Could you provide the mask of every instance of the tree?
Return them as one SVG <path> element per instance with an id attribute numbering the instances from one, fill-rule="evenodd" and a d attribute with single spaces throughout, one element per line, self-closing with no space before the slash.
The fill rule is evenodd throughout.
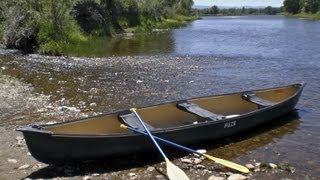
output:
<path id="1" fill-rule="evenodd" d="M 284 5 L 285 11 L 290 13 L 295 14 L 299 13 L 300 9 L 300 3 L 299 1 L 301 0 L 284 0 Z"/>
<path id="2" fill-rule="evenodd" d="M 219 8 L 215 5 L 211 7 L 210 12 L 210 13 L 215 15 L 219 14 Z"/>
<path id="3" fill-rule="evenodd" d="M 303 7 L 305 12 L 310 13 L 315 13 L 319 10 L 320 10 L 319 8 L 320 4 L 320 0 L 304 0 Z"/>

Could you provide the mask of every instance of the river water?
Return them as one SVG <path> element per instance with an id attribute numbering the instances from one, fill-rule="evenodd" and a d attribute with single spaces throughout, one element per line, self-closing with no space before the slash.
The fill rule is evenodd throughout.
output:
<path id="1" fill-rule="evenodd" d="M 194 97 L 260 88 L 264 88 L 295 83 L 308 83 L 297 106 L 297 110 L 283 119 L 283 123 L 277 123 L 259 129 L 239 137 L 219 141 L 211 145 L 199 145 L 208 149 L 210 154 L 229 159 L 236 159 L 242 162 L 255 161 L 263 162 L 288 163 L 296 169 L 293 175 L 289 173 L 285 176 L 295 179 L 316 179 L 320 177 L 320 119 L 320 22 L 307 20 L 287 18 L 280 16 L 237 16 L 235 17 L 204 17 L 189 24 L 185 27 L 165 32 L 149 34 L 140 34 L 129 37 L 97 42 L 96 52 L 92 53 L 88 52 L 82 53 L 80 49 L 75 48 L 69 52 L 71 56 L 97 56 L 105 58 L 78 58 L 52 57 L 36 55 L 0 55 L 0 83 L 5 84 L 2 88 L 2 96 L 5 101 L 1 103 L 0 125 L 5 126 L 55 120 L 59 121 L 122 109 L 127 109 L 133 106 L 137 107 Z"/>

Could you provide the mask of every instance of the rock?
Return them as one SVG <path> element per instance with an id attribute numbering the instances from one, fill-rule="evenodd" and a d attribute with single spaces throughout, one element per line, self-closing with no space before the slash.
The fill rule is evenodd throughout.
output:
<path id="1" fill-rule="evenodd" d="M 90 103 L 89 107 L 90 105 L 91 109 L 92 107 L 96 107 L 98 105 L 95 103 Z"/>
<path id="2" fill-rule="evenodd" d="M 255 163 L 256 168 L 257 167 L 260 167 L 261 163 Z"/>
<path id="3" fill-rule="evenodd" d="M 50 121 L 46 123 L 46 125 L 50 125 L 58 123 L 55 121 Z"/>
<path id="4" fill-rule="evenodd" d="M 136 83 L 142 83 L 144 81 L 141 80 L 137 80 Z"/>
<path id="5" fill-rule="evenodd" d="M 249 164 L 244 165 L 250 170 L 252 170 L 256 167 L 253 166 L 255 165 Z"/>
<path id="6" fill-rule="evenodd" d="M 192 160 L 190 159 L 185 158 L 181 159 L 181 162 L 184 163 L 188 164 L 192 164 Z"/>
<path id="7" fill-rule="evenodd" d="M 24 138 L 20 136 L 18 136 L 14 139 L 16 139 L 16 141 L 20 141 L 24 140 Z"/>
<path id="8" fill-rule="evenodd" d="M 132 172 L 128 174 L 131 180 L 132 179 L 136 179 L 137 178 L 137 174 L 136 173 L 132 173 Z"/>
<path id="9" fill-rule="evenodd" d="M 20 170 L 22 170 L 27 169 L 31 166 L 28 164 L 26 164 L 21 166 L 17 169 Z"/>
<path id="10" fill-rule="evenodd" d="M 273 169 L 277 168 L 277 165 L 273 163 L 269 163 L 269 167 L 271 167 Z"/>
<path id="11" fill-rule="evenodd" d="M 91 175 L 94 177 L 96 177 L 100 175 L 99 173 L 95 173 Z"/>
<path id="12" fill-rule="evenodd" d="M 6 160 L 10 163 L 14 163 L 14 164 L 18 162 L 16 159 L 11 159 L 9 158 Z"/>
<path id="13" fill-rule="evenodd" d="M 199 164 L 203 161 L 201 159 L 197 158 L 193 158 L 192 160 L 194 164 Z"/>
<path id="14" fill-rule="evenodd" d="M 223 177 L 215 176 L 213 175 L 209 177 L 208 180 L 225 180 L 225 178 Z"/>
<path id="15" fill-rule="evenodd" d="M 230 175 L 227 179 L 228 180 L 243 180 L 247 179 L 247 177 L 243 175 L 239 174 L 234 174 Z"/>
<path id="16" fill-rule="evenodd" d="M 92 178 L 93 177 L 86 175 L 88 176 L 85 176 L 81 179 L 84 180 L 91 180 Z"/>
<path id="17" fill-rule="evenodd" d="M 163 175 L 156 175 L 156 179 L 168 179 Z"/>
<path id="18" fill-rule="evenodd" d="M 155 170 L 155 168 L 151 166 L 147 168 L 147 172 L 148 170 L 150 172 Z"/>
<path id="19" fill-rule="evenodd" d="M 206 167 L 204 165 L 198 164 L 196 166 L 197 169 L 206 169 Z"/>

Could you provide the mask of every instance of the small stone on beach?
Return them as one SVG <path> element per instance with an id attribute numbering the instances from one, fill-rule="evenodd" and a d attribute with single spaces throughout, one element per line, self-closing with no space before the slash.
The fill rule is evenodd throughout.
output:
<path id="1" fill-rule="evenodd" d="M 21 166 L 17 169 L 20 170 L 27 169 L 31 166 L 28 164 L 26 164 Z"/>
<path id="2" fill-rule="evenodd" d="M 223 177 L 215 176 L 213 175 L 209 177 L 208 180 L 225 180 L 225 178 Z"/>
<path id="3" fill-rule="evenodd" d="M 250 170 L 252 170 L 256 167 L 253 166 L 255 165 L 249 164 L 244 165 Z"/>
<path id="4" fill-rule="evenodd" d="M 14 164 L 18 162 L 16 159 L 7 158 L 9 159 L 6 160 L 10 163 L 14 163 Z"/>
<path id="5" fill-rule="evenodd" d="M 227 179 L 228 180 L 243 180 L 247 179 L 247 177 L 243 175 L 239 174 L 234 174 L 230 175 Z"/>

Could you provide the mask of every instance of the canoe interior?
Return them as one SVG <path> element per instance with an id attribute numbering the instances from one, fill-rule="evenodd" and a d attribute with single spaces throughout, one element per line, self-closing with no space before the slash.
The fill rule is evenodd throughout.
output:
<path id="1" fill-rule="evenodd" d="M 109 135 L 129 132 L 127 130 L 120 128 L 121 121 L 118 118 L 118 114 L 113 114 L 105 115 L 69 122 L 44 127 L 53 133 L 62 134 L 107 134 Z M 189 125 L 197 121 L 198 122 L 205 121 L 197 116 L 181 110 L 176 107 L 176 102 L 173 103 L 165 104 L 142 108 L 137 110 L 144 121 L 156 128 L 166 128 Z M 190 99 L 188 101 L 198 104 L 202 108 L 217 114 L 228 115 L 240 115 L 252 112 L 258 109 L 259 107 L 255 104 L 242 99 L 242 93 L 233 93 L 235 94 L 230 94 Z M 252 91 L 258 96 L 266 100 L 276 103 L 280 103 L 293 96 L 298 92 L 302 85 L 298 84 L 284 87 L 269 89 Z"/>

